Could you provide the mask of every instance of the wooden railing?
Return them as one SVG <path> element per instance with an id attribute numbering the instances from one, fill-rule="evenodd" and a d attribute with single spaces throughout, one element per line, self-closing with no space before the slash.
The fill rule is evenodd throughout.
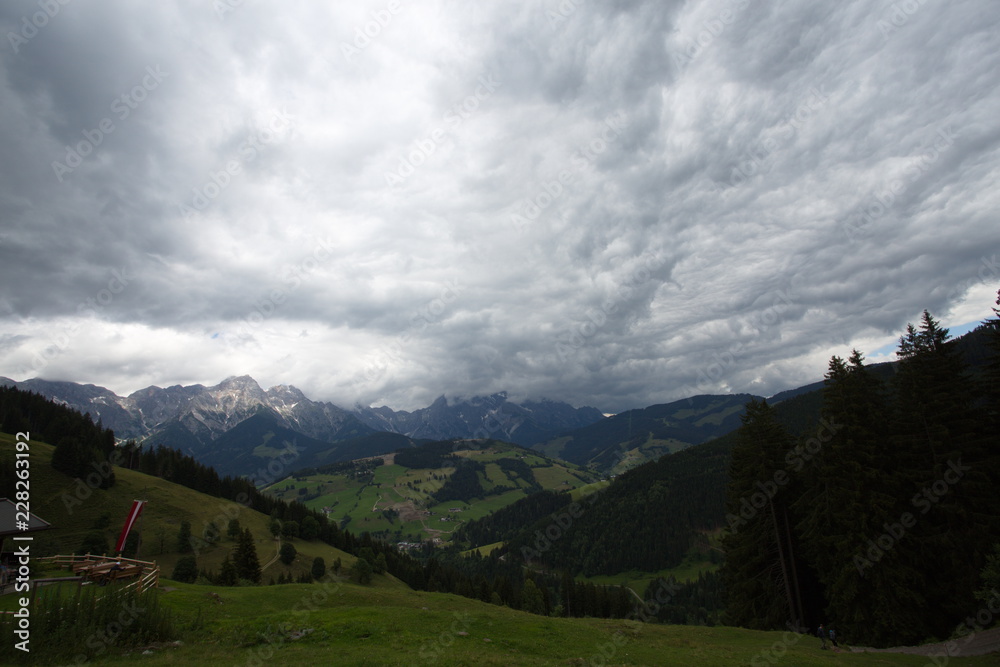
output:
<path id="1" fill-rule="evenodd" d="M 85 554 L 87 555 L 59 555 L 40 558 L 35 562 L 46 563 L 66 569 L 75 573 L 80 571 L 80 565 L 100 566 L 118 562 L 126 567 L 137 566 L 142 568 L 139 574 L 121 588 L 126 589 L 134 588 L 141 593 L 158 586 L 159 567 L 155 561 L 151 562 L 134 559 L 113 557 L 109 556 Z M 81 581 L 86 577 L 81 577 Z"/>

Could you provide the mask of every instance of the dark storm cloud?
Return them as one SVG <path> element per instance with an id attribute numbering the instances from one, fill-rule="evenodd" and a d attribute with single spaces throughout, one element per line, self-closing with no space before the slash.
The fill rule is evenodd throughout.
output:
<path id="1" fill-rule="evenodd" d="M 0 375 L 59 377 L 129 391 L 149 384 L 206 383 L 247 371 L 265 384 L 292 383 L 318 398 L 415 408 L 442 394 L 461 396 L 507 390 L 519 397 L 546 396 L 615 411 L 701 392 L 744 391 L 770 393 L 819 378 L 831 353 L 881 348 L 924 308 L 958 323 L 986 315 L 999 280 L 997 207 L 1000 20 L 986 0 L 945 7 L 931 3 L 765 3 L 754 0 L 671 2 L 564 2 L 492 3 L 353 4 L 337 11 L 305 3 L 241 3 L 220 12 L 202 3 L 63 5 L 31 30 L 38 3 L 6 3 L 0 10 L 0 110 L 3 116 L 0 200 Z"/>

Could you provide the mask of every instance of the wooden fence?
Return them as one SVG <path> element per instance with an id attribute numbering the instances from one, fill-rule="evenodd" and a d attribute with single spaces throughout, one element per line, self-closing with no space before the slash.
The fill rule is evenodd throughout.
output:
<path id="1" fill-rule="evenodd" d="M 123 567 L 130 568 L 134 566 L 142 568 L 140 574 L 121 587 L 126 590 L 135 589 L 140 593 L 158 586 L 159 567 L 155 561 L 151 562 L 126 558 L 121 558 L 110 556 L 85 554 L 87 555 L 61 555 L 39 558 L 36 562 L 64 567 L 70 571 L 77 572 L 79 567 L 87 564 L 100 566 L 115 563 L 121 563 Z M 80 576 L 78 581 L 82 584 L 86 577 Z"/>

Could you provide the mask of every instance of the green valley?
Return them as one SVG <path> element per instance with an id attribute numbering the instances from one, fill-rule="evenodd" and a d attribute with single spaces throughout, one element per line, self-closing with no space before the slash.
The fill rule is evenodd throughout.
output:
<path id="1" fill-rule="evenodd" d="M 497 440 L 465 441 L 430 443 L 405 451 L 299 471 L 263 489 L 283 501 L 297 500 L 310 509 L 323 511 L 331 521 L 355 533 L 368 532 L 383 539 L 414 543 L 430 540 L 439 543 L 449 543 L 451 534 L 460 524 L 483 517 L 540 490 L 570 491 L 592 483 L 597 479 L 594 473 L 575 465 L 553 459 L 535 451 Z"/>

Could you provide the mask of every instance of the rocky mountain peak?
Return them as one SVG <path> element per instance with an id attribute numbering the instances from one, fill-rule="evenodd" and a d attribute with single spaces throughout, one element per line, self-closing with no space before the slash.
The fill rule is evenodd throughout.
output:
<path id="1" fill-rule="evenodd" d="M 243 375 L 229 377 L 214 386 L 197 385 L 161 387 L 151 386 L 121 398 L 103 387 L 39 380 L 16 382 L 0 377 L 0 383 L 33 390 L 102 420 L 104 424 L 114 429 L 117 437 L 142 439 L 168 431 L 173 435 L 186 432 L 205 446 L 264 408 L 272 412 L 283 426 L 320 441 L 332 442 L 346 433 L 379 431 L 396 433 L 415 438 L 439 439 L 481 437 L 507 439 L 520 444 L 531 444 L 544 432 L 587 425 L 602 418 L 594 408 L 575 408 L 565 403 L 553 402 L 515 404 L 510 401 L 507 392 L 449 400 L 443 394 L 429 406 L 411 412 L 359 406 L 349 411 L 331 403 L 313 401 L 293 385 L 276 385 L 264 391 L 253 377 Z"/>

